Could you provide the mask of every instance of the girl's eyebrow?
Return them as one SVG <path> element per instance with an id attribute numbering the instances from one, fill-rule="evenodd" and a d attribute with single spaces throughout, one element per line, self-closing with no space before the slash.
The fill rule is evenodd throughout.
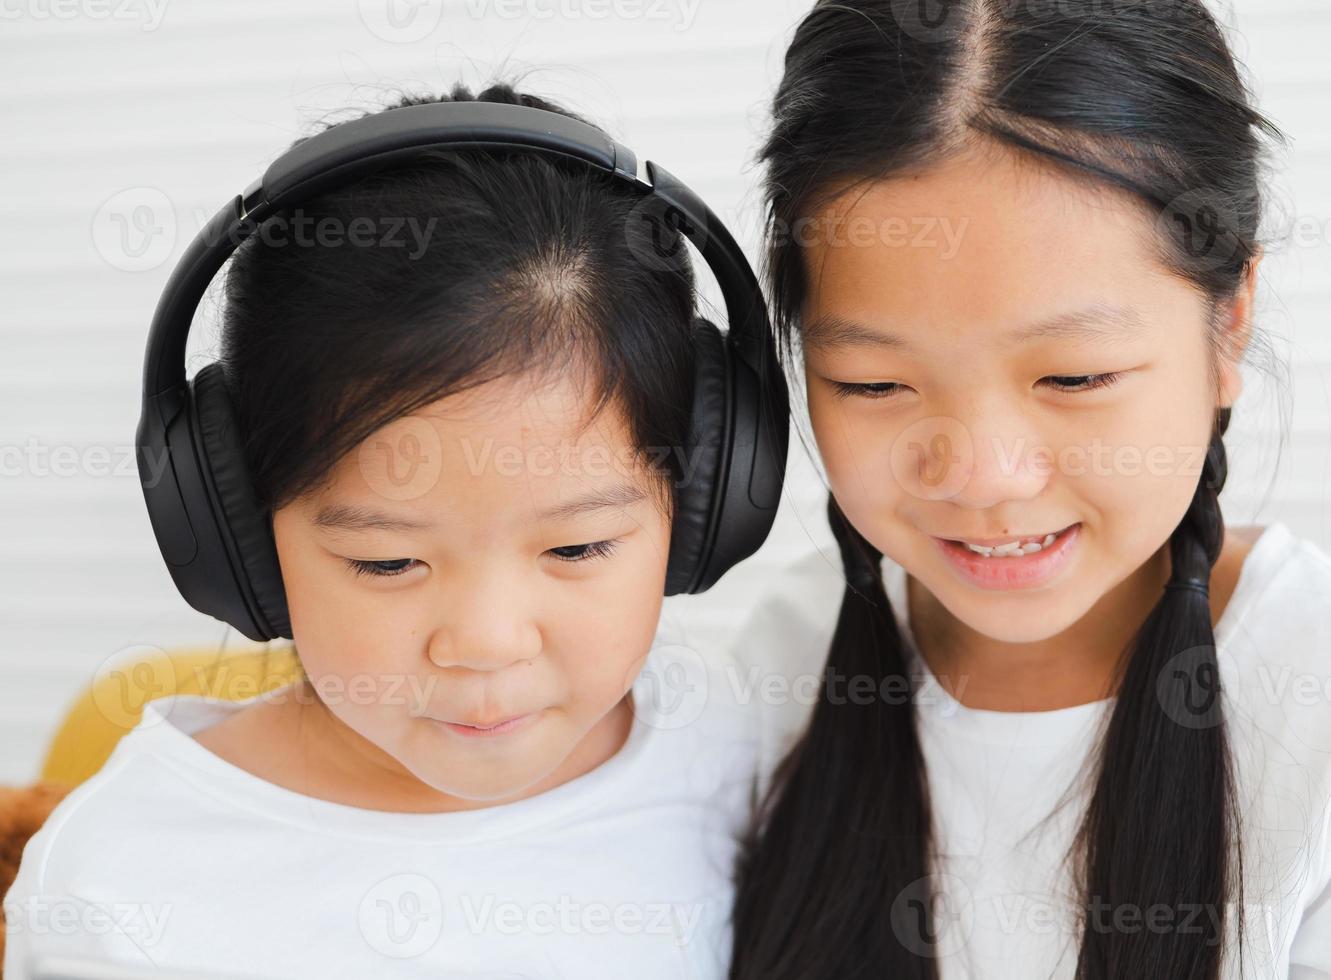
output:
<path id="1" fill-rule="evenodd" d="M 313 520 L 314 525 L 332 530 L 350 531 L 371 530 L 404 531 L 428 529 L 434 525 L 427 522 L 422 522 L 409 518 L 394 516 L 357 505 L 336 504 L 324 506 Z"/>
<path id="2" fill-rule="evenodd" d="M 1036 339 L 1063 339 L 1105 342 L 1122 342 L 1145 330 L 1145 320 L 1136 308 L 1097 303 L 1080 310 L 1066 312 L 1011 332 L 1006 339 L 1009 345 L 1014 346 Z M 877 348 L 909 353 L 915 353 L 915 347 L 902 336 L 870 327 L 834 313 L 827 313 L 816 318 L 803 330 L 803 342 L 806 348 L 827 352 L 839 349 L 859 347 Z"/>
<path id="3" fill-rule="evenodd" d="M 609 487 L 596 489 L 585 495 L 544 510 L 537 515 L 537 519 L 554 521 L 568 519 L 592 511 L 627 507 L 644 499 L 647 495 L 642 488 L 634 484 L 620 483 Z"/>
<path id="4" fill-rule="evenodd" d="M 313 521 L 314 525 L 331 530 L 350 531 L 374 530 L 407 531 L 432 529 L 435 524 L 380 512 L 360 505 L 332 504 L 322 507 Z M 578 498 L 564 502 L 542 511 L 535 516 L 539 520 L 565 520 L 591 511 L 627 507 L 644 499 L 647 493 L 636 484 L 620 483 L 608 487 L 596 489 Z"/>

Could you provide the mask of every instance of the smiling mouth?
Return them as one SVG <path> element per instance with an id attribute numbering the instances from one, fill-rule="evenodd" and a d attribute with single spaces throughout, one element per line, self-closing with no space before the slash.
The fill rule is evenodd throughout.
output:
<path id="1" fill-rule="evenodd" d="M 1053 531 L 1026 535 L 1013 535 L 1002 538 L 981 539 L 977 540 L 941 538 L 946 542 L 963 546 L 969 545 L 989 549 L 999 548 L 1009 545 L 1020 547 L 1033 542 L 1048 542 L 1074 527 L 1079 522 L 1075 522 Z"/>

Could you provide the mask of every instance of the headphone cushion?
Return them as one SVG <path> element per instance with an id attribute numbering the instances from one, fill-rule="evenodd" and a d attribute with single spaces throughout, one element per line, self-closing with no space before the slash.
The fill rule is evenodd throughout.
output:
<path id="1" fill-rule="evenodd" d="M 269 516 L 259 505 L 254 493 L 221 365 L 213 362 L 200 369 L 193 381 L 194 410 L 201 441 L 201 458 L 210 469 L 222 509 L 219 519 L 224 536 L 229 536 L 240 557 L 245 580 L 240 584 L 260 611 L 274 637 L 291 635 L 286 597 Z"/>
<path id="2" fill-rule="evenodd" d="M 688 478 L 676 489 L 666 589 L 667 596 L 688 591 L 702 565 L 709 559 L 713 542 L 709 535 L 718 484 L 723 478 L 724 452 L 727 444 L 730 412 L 729 352 L 724 337 L 715 325 L 703 318 L 695 318 L 692 335 L 695 351 L 694 389 L 690 422 L 690 434 L 683 453 Z"/>

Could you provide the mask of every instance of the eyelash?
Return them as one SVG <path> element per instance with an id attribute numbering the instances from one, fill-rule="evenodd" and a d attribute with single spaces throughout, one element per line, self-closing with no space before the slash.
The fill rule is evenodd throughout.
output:
<path id="1" fill-rule="evenodd" d="M 874 390 L 880 385 L 896 385 L 895 381 L 863 384 L 832 381 L 837 398 L 860 397 L 872 400 L 889 398 L 897 393 L 895 388 L 889 391 Z M 1110 372 L 1101 374 L 1077 376 L 1048 376 L 1057 379 L 1089 379 L 1082 388 L 1061 387 L 1057 390 L 1072 394 L 1083 393 L 1093 390 L 1111 387 L 1119 381 L 1122 372 Z"/>
<path id="2" fill-rule="evenodd" d="M 380 561 L 361 560 L 346 558 L 346 563 L 358 576 L 381 577 L 395 577 L 404 573 L 410 569 L 410 564 L 390 570 L 383 569 L 382 565 L 392 565 L 398 562 L 411 562 L 415 559 L 399 559 Z"/>
<path id="3" fill-rule="evenodd" d="M 398 559 L 379 561 L 346 558 L 346 563 L 356 575 L 374 577 L 394 577 L 404 574 L 413 567 L 410 563 L 416 559 Z M 586 562 L 609 556 L 615 549 L 619 539 L 611 539 L 582 545 L 564 546 L 551 550 L 552 552 L 573 549 L 585 549 L 582 554 L 576 557 L 568 557 L 556 556 L 559 561 L 569 563 Z M 400 568 L 384 569 L 383 565 L 395 565 L 400 562 L 408 562 Z"/>

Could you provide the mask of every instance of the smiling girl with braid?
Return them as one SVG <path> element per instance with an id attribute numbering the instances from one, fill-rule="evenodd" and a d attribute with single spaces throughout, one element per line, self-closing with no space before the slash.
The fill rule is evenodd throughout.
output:
<path id="1" fill-rule="evenodd" d="M 1198 0 L 1147 3 L 962 1 L 938 10 L 893 0 L 818 2 L 794 32 L 767 136 L 768 276 L 785 353 L 805 382 L 809 419 L 830 491 L 827 509 L 842 561 L 818 552 L 796 564 L 740 632 L 744 658 L 790 684 L 768 686 L 772 758 L 782 758 L 743 858 L 735 918 L 733 980 L 961 979 L 1192 980 L 1331 977 L 1331 703 L 1331 557 L 1284 525 L 1225 526 L 1220 499 L 1228 468 L 1224 437 L 1242 385 L 1241 361 L 1269 347 L 1253 328 L 1264 137 L 1284 135 L 1253 108 L 1218 25 Z M 797 696 L 808 677 L 819 697 Z"/>

